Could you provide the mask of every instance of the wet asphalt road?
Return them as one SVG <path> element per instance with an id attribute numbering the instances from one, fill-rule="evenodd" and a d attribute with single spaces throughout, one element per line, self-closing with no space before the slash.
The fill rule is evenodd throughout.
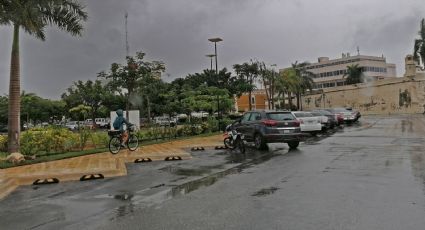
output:
<path id="1" fill-rule="evenodd" d="M 248 149 L 246 157 L 236 153 L 214 150 L 202 152 L 193 152 L 193 160 L 170 162 L 157 162 L 128 165 L 129 176 L 94 181 L 61 183 L 56 185 L 20 187 L 8 197 L 0 202 L 0 229 L 285 229 L 425 229 L 425 116 L 420 116 L 363 117 L 361 122 L 329 134 L 310 139 L 294 151 L 289 151 L 286 145 L 271 145 L 269 151 L 261 152 Z"/>

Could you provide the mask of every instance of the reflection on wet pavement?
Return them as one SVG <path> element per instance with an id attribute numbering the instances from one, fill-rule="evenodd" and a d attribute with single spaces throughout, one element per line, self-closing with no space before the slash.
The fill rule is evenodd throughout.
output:
<path id="1" fill-rule="evenodd" d="M 276 187 L 271 187 L 269 188 L 265 188 L 258 191 L 251 195 L 254 196 L 260 197 L 270 195 L 274 193 L 276 191 L 280 189 Z"/>

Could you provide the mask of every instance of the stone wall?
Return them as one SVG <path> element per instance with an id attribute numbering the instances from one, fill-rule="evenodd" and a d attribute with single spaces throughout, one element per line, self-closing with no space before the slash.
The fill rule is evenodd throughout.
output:
<path id="1" fill-rule="evenodd" d="M 323 89 L 323 91 L 315 94 L 307 95 L 302 97 L 303 110 L 308 110 L 317 108 L 346 107 L 351 107 L 359 111 L 363 114 L 400 114 L 405 113 L 409 114 L 420 113 L 424 113 L 425 103 L 425 73 L 417 73 L 415 77 L 406 77 L 381 80 L 375 82 L 344 86 L 327 89 Z"/>

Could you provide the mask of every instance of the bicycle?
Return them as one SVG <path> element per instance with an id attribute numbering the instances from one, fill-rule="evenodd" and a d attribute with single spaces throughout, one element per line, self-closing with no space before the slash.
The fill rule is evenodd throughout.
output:
<path id="1" fill-rule="evenodd" d="M 109 151 L 113 154 L 117 154 L 120 150 L 120 149 L 124 147 L 125 149 L 125 146 L 122 146 L 122 140 L 124 132 L 119 130 L 110 130 L 109 129 L 108 134 L 110 136 L 109 145 Z M 131 124 L 128 128 L 128 137 L 125 143 L 126 147 L 131 151 L 135 151 L 138 147 L 139 146 L 139 142 L 137 136 L 133 133 L 135 130 L 135 126 Z"/>

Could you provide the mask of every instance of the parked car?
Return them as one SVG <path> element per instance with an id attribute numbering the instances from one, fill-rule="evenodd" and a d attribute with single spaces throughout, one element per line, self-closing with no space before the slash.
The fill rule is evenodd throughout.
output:
<path id="1" fill-rule="evenodd" d="M 74 131 L 78 130 L 79 126 L 78 121 L 70 121 L 66 123 L 65 126 L 67 128 L 72 131 Z"/>
<path id="2" fill-rule="evenodd" d="M 355 113 L 355 117 L 356 117 L 354 121 L 355 122 L 361 117 L 361 113 L 359 111 L 355 110 L 350 107 L 349 107 L 345 109 L 347 109 L 347 110 L 352 112 L 352 114 Z"/>
<path id="3" fill-rule="evenodd" d="M 301 132 L 306 132 L 311 134 L 314 135 L 321 131 L 322 129 L 321 119 L 308 112 L 301 111 L 291 112 L 300 123 L 300 126 Z"/>
<path id="4" fill-rule="evenodd" d="M 325 110 L 335 114 L 340 114 L 340 117 L 342 114 L 343 120 L 346 123 L 351 123 L 356 121 L 360 118 L 358 116 L 357 118 L 357 113 L 353 111 L 348 110 L 345 108 L 330 108 Z"/>
<path id="5" fill-rule="evenodd" d="M 330 129 L 331 127 L 331 129 L 338 125 L 337 117 L 333 114 L 328 111 L 324 110 L 315 110 L 311 111 L 315 113 L 312 114 L 319 113 L 323 116 L 326 116 L 328 119 L 328 123 Z"/>
<path id="6" fill-rule="evenodd" d="M 155 117 L 154 119 L 154 123 L 161 126 L 169 126 L 174 127 L 176 124 L 176 120 L 175 118 L 163 117 Z"/>
<path id="7" fill-rule="evenodd" d="M 297 148 L 305 135 L 300 130 L 300 123 L 291 112 L 285 111 L 249 111 L 244 114 L 241 119 L 235 122 L 234 126 L 237 131 L 243 134 L 246 141 L 250 142 L 254 142 L 255 147 L 258 149 L 267 149 L 267 143 L 287 143 L 290 148 Z"/>
<path id="8" fill-rule="evenodd" d="M 201 111 L 199 112 L 192 112 L 191 115 L 192 117 L 199 118 L 206 118 L 210 115 L 209 114 L 208 112 Z"/>
<path id="9" fill-rule="evenodd" d="M 340 126 L 344 124 L 344 117 L 343 113 L 340 112 L 340 111 L 333 109 L 329 109 L 330 108 L 326 109 L 322 109 L 324 110 L 329 112 L 329 113 L 333 114 L 337 122 L 337 126 Z"/>
<path id="10" fill-rule="evenodd" d="M 95 123 L 97 127 L 102 128 L 109 129 L 110 127 L 110 119 L 108 118 L 95 118 Z"/>
<path id="11" fill-rule="evenodd" d="M 310 113 L 314 116 L 320 119 L 321 127 L 321 131 L 324 131 L 331 128 L 331 121 L 328 117 L 317 111 L 309 111 L 309 113 Z"/>

